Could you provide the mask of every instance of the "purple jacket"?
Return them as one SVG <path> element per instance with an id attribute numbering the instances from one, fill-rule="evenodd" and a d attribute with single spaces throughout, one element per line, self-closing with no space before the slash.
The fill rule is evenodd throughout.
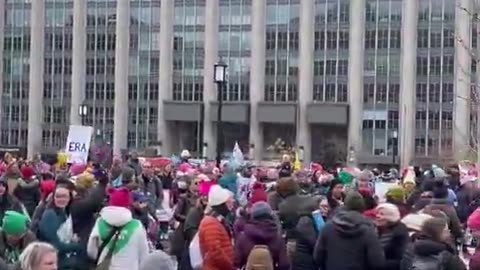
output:
<path id="1" fill-rule="evenodd" d="M 472 270 L 480 270 L 480 250 L 477 248 L 472 256 L 469 261 L 469 269 Z"/>
<path id="2" fill-rule="evenodd" d="M 246 265 L 249 254 L 255 245 L 264 245 L 268 246 L 274 262 L 275 270 L 286 270 L 290 269 L 290 265 L 287 256 L 285 243 L 280 235 L 279 225 L 272 220 L 249 220 L 245 225 L 243 231 L 236 238 L 234 251 L 235 255 L 234 266 L 240 269 Z"/>

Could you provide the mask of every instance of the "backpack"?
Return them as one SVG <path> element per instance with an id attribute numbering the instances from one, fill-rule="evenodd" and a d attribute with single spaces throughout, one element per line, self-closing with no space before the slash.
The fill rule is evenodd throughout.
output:
<path id="1" fill-rule="evenodd" d="M 446 255 L 446 251 L 444 251 L 437 255 L 425 256 L 414 255 L 412 262 L 412 264 L 409 270 L 444 270 L 444 263 Z"/>
<path id="2" fill-rule="evenodd" d="M 268 247 L 269 246 L 263 245 L 255 245 L 250 252 L 247 261 L 246 265 L 245 270 L 272 270 L 274 269 L 274 265 L 272 256 Z"/>

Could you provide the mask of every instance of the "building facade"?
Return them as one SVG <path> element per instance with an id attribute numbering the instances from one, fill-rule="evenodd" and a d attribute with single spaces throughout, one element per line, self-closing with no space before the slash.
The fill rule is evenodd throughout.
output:
<path id="1" fill-rule="evenodd" d="M 97 135 L 112 144 L 115 154 L 124 149 L 143 149 L 154 146 L 165 156 L 188 148 L 195 156 L 214 157 L 216 140 L 217 88 L 213 81 L 213 66 L 220 58 L 228 64 L 228 82 L 222 90 L 224 152 L 230 152 L 236 141 L 254 161 L 276 158 L 282 148 L 301 148 L 303 161 L 329 162 L 336 160 L 374 164 L 442 162 L 448 160 L 465 158 L 469 151 L 475 118 L 471 116 L 471 91 L 477 64 L 471 52 L 477 45 L 476 26 L 473 19 L 474 0 L 164 0 L 0 0 L 0 13 L 6 15 L 0 25 L 0 56 L 1 118 L 0 145 L 26 147 L 30 156 L 37 152 L 54 152 L 64 147 L 70 124 L 93 125 Z M 77 113 L 84 104 L 88 109 L 84 116 Z"/>

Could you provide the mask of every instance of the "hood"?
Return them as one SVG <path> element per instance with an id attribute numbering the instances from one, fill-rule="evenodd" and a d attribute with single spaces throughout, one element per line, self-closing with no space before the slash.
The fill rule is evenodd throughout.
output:
<path id="1" fill-rule="evenodd" d="M 415 254 L 422 256 L 425 256 L 436 255 L 443 251 L 447 250 L 451 252 L 452 251 L 450 247 L 445 243 L 435 241 L 427 238 L 422 237 L 414 242 L 414 250 Z"/>
<path id="2" fill-rule="evenodd" d="M 244 232 L 248 238 L 249 238 L 256 244 L 267 244 L 274 240 L 278 236 L 279 232 L 279 228 L 277 224 L 272 220 L 268 220 L 256 221 L 254 220 L 247 223 L 244 228 Z"/>
<path id="3" fill-rule="evenodd" d="M 116 227 L 120 227 L 132 220 L 132 215 L 131 211 L 125 208 L 121 207 L 111 206 L 107 206 L 102 209 L 100 213 L 101 218 L 107 222 L 109 224 Z"/>
<path id="4" fill-rule="evenodd" d="M 332 219 L 333 224 L 335 229 L 341 234 L 347 237 L 353 237 L 361 235 L 367 227 L 373 227 L 373 223 L 369 220 L 364 217 L 359 212 L 353 211 L 342 210 L 337 213 Z"/>
<path id="5" fill-rule="evenodd" d="M 24 179 L 20 178 L 19 177 L 18 185 L 22 187 L 23 188 L 35 188 L 39 186 L 39 181 L 37 179 L 29 181 L 25 181 Z"/>

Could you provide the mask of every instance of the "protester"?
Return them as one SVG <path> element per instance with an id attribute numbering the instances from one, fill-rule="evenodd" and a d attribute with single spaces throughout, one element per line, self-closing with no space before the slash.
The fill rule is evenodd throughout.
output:
<path id="1" fill-rule="evenodd" d="M 21 253 L 28 245 L 36 240 L 36 236 L 28 229 L 27 225 L 29 221 L 27 216 L 17 212 L 13 211 L 7 211 L 4 216 L 2 223 L 2 227 L 0 231 L 0 257 L 8 264 L 12 265 L 18 262 Z"/>
<path id="2" fill-rule="evenodd" d="M 411 213 L 404 217 L 401 221 L 406 226 L 410 236 L 411 240 L 414 240 L 417 236 L 418 233 L 420 233 L 424 222 L 432 217 L 431 215 L 423 213 Z"/>
<path id="3" fill-rule="evenodd" d="M 39 185 L 39 180 L 35 178 L 35 173 L 32 168 L 24 165 L 21 169 L 21 178 L 18 179 L 18 184 L 13 193 L 16 198 L 22 203 L 26 210 L 29 216 L 32 216 L 35 209 L 39 202 L 40 202 L 41 196 Z"/>
<path id="4" fill-rule="evenodd" d="M 480 209 L 477 209 L 472 213 L 468 219 L 467 224 L 472 234 L 472 235 L 476 240 L 476 244 L 474 253 L 469 259 L 469 270 L 480 270 L 480 240 L 479 242 L 480 236 Z"/>
<path id="5" fill-rule="evenodd" d="M 233 205 L 233 194 L 229 191 L 215 184 L 210 190 L 208 197 L 208 205 L 211 209 L 205 215 L 200 224 L 198 232 L 200 248 L 203 259 L 203 270 L 234 270 L 234 252 L 232 244 L 232 233 L 231 226 L 226 221 L 226 216 L 232 211 Z"/>
<path id="6" fill-rule="evenodd" d="M 290 156 L 286 154 L 282 156 L 282 163 L 280 166 L 279 171 L 279 175 L 277 175 L 281 178 L 285 177 L 289 177 L 291 176 L 293 172 L 293 168 L 292 164 L 290 160 Z"/>
<path id="7" fill-rule="evenodd" d="M 7 183 L 7 179 L 4 177 L 0 177 L 0 221 L 3 220 L 4 215 L 6 211 L 11 210 L 21 213 L 24 213 L 23 208 L 20 202 L 13 196 L 9 194 L 9 187 Z"/>
<path id="8" fill-rule="evenodd" d="M 100 215 L 96 222 L 88 241 L 87 248 L 88 254 L 92 260 L 96 261 L 96 265 L 106 267 L 103 269 L 116 270 L 139 270 L 148 253 L 147 233 L 141 223 L 137 220 L 132 218 L 132 214 L 129 209 L 131 204 L 131 196 L 129 191 L 125 188 L 120 189 L 110 190 L 109 195 L 109 206 L 105 207 L 101 210 Z"/>
<path id="9" fill-rule="evenodd" d="M 327 193 L 327 197 L 330 207 L 331 211 L 334 212 L 336 211 L 338 207 L 343 205 L 344 196 L 343 189 L 343 184 L 337 179 L 335 179 L 330 182 L 330 187 L 328 192 Z"/>
<path id="10" fill-rule="evenodd" d="M 408 208 L 406 204 L 406 192 L 404 188 L 400 186 L 396 187 L 394 187 L 389 189 L 385 195 L 386 199 L 387 202 L 393 204 L 398 207 L 401 217 L 403 217 L 408 214 Z"/>
<path id="11" fill-rule="evenodd" d="M 157 250 L 147 255 L 141 265 L 139 269 L 140 270 L 176 270 L 175 264 L 169 255 L 164 252 L 160 250 Z"/>
<path id="12" fill-rule="evenodd" d="M 475 199 L 474 194 L 475 189 L 474 187 L 476 178 L 469 176 L 464 176 L 460 178 L 460 188 L 457 192 L 457 199 L 458 205 L 456 209 L 460 221 L 463 225 L 475 209 L 472 207 L 474 199 Z"/>
<path id="13" fill-rule="evenodd" d="M 26 247 L 20 255 L 18 265 L 20 270 L 55 270 L 60 269 L 58 263 L 57 250 L 51 245 L 47 243 L 41 242 L 32 242 Z"/>
<path id="14" fill-rule="evenodd" d="M 382 269 L 385 265 L 385 257 L 380 243 L 377 237 L 373 223 L 361 215 L 365 208 L 364 202 L 362 196 L 357 192 L 352 192 L 348 193 L 345 199 L 345 207 L 338 212 L 332 219 L 325 224 L 316 243 L 314 257 L 318 267 L 323 270 L 336 270 L 341 269 L 364 270 Z"/>

